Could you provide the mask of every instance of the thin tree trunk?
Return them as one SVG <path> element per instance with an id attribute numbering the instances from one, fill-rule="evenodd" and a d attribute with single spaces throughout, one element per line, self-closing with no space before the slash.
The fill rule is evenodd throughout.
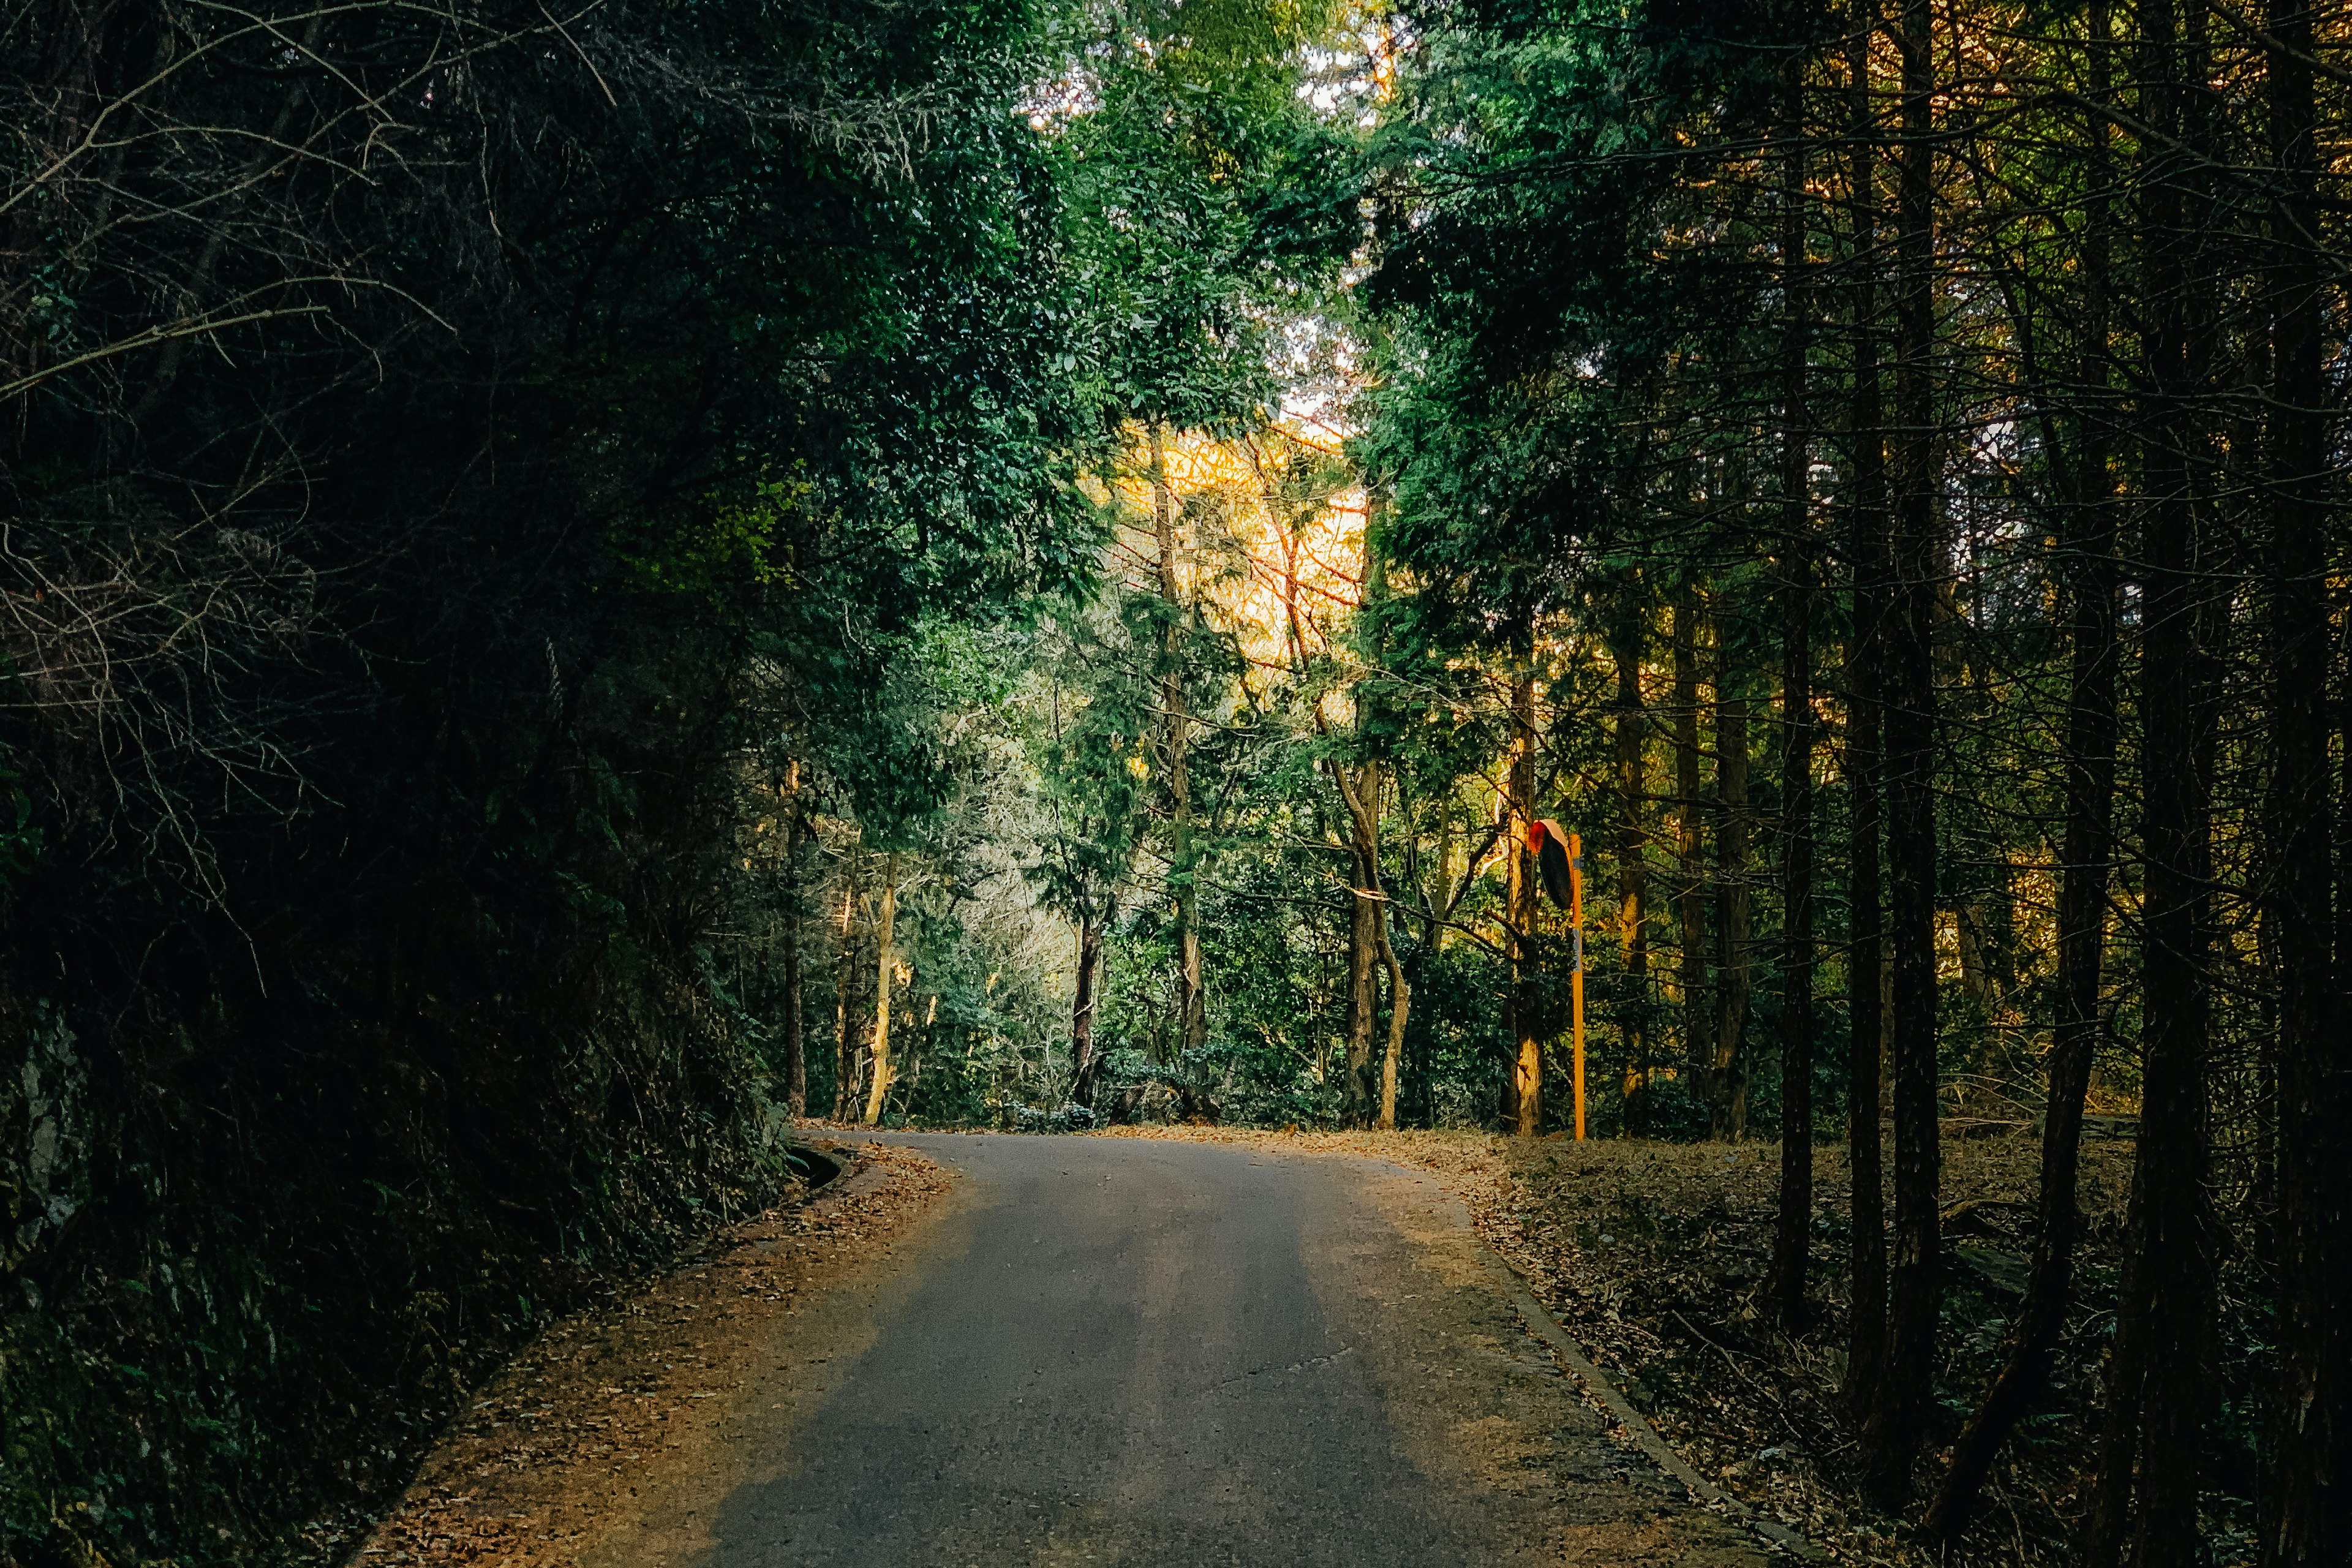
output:
<path id="1" fill-rule="evenodd" d="M 1781 1107 L 1781 1166 L 1771 1293 L 1780 1321 L 1793 1334 L 1807 1326 L 1808 1258 L 1812 1210 L 1813 859 L 1812 787 L 1813 726 L 1810 675 L 1810 587 L 1801 575 L 1787 589 L 1790 602 L 1783 668 L 1783 996 L 1780 1026 Z M 1793 556 L 1791 571 L 1810 574 L 1810 556 Z"/>
<path id="2" fill-rule="evenodd" d="M 2308 0 L 2269 0 L 2268 91 L 2273 152 L 2282 194 L 2272 216 L 2273 411 L 2271 416 L 2273 780 L 2268 837 L 2273 891 L 2264 922 L 2275 923 L 2279 1003 L 2275 1053 L 2277 1178 L 2278 1379 L 2273 1418 L 2274 1514 L 2264 1532 L 2266 1563 L 2298 1568 L 2352 1562 L 2352 1343 L 2344 1307 L 2352 1295 L 2352 1089 L 2339 1041 L 2332 907 L 2336 896 L 2326 709 L 2331 626 L 2326 576 L 2328 461 L 2323 372 L 2313 12 Z"/>
<path id="3" fill-rule="evenodd" d="M 853 848 L 848 856 L 836 953 L 836 1011 L 835 1082 L 832 1120 L 838 1122 L 847 1120 L 855 1101 L 854 1044 L 855 1023 L 851 1010 L 855 953 L 854 914 L 858 893 L 859 852 Z"/>
<path id="4" fill-rule="evenodd" d="M 874 1029 L 871 1045 L 872 1074 L 864 1120 L 867 1125 L 878 1125 L 884 1110 L 885 1099 L 893 1081 L 895 1069 L 890 1049 L 891 1000 L 897 956 L 894 941 L 896 884 L 898 873 L 898 856 L 894 852 L 887 858 L 877 931 L 877 993 Z"/>
<path id="5" fill-rule="evenodd" d="M 1885 628 L 1885 665 L 1891 679 L 1885 721 L 1892 999 L 1895 1202 L 1887 1358 L 1863 1438 L 1865 1486 L 1890 1512 L 1906 1502 L 1930 1403 L 1941 1283 L 1938 1220 L 1937 1047 L 1935 948 L 1936 842 L 1933 794 L 1935 707 L 1933 641 L 1942 553 L 1937 534 L 1939 453 L 1930 358 L 1933 348 L 1932 37 L 1927 0 L 1906 0 L 1897 38 L 1902 67 L 1903 129 L 1898 172 L 1896 425 L 1903 436 L 1894 557 L 1894 604 Z"/>
<path id="6" fill-rule="evenodd" d="M 807 1098 L 805 1035 L 803 996 L 801 939 L 803 920 L 798 858 L 800 845 L 800 763 L 796 758 L 788 763 L 783 816 L 786 904 L 782 933 L 784 1067 L 787 1110 L 796 1119 L 805 1116 Z"/>
<path id="7" fill-rule="evenodd" d="M 1092 1108 L 1098 1066 L 1094 1047 L 1094 1029 L 1097 984 L 1097 980 L 1108 910 L 1097 917 L 1090 900 L 1078 921 L 1077 962 L 1072 1017 L 1073 1104 Z"/>
<path id="8" fill-rule="evenodd" d="M 1384 895 L 1374 898 L 1370 923 L 1391 983 L 1390 1027 L 1381 1067 L 1377 1127 L 1387 1131 L 1396 1129 L 1400 1072 L 1412 989 L 1393 948 L 1392 900 Z M 1349 803 L 1351 820 L 1355 822 L 1369 875 L 1362 886 L 1371 893 L 1381 894 L 1380 862 L 1381 779 L 1377 765 L 1367 763 L 1358 797 Z M 1387 562 L 1384 547 L 1386 497 L 1376 489 L 1367 496 L 1366 527 L 1363 541 L 1364 605 L 1373 610 L 1389 601 Z M 1405 878 L 1412 884 L 1416 869 L 1411 818 L 1401 787 L 1395 809 L 1404 828 Z M 1364 650 L 1367 664 L 1375 668 L 1386 667 L 1389 656 L 1375 615 L 1371 643 Z M 1360 689 L 1358 729 L 1362 731 L 1364 716 L 1376 710 L 1373 693 Z"/>
<path id="9" fill-rule="evenodd" d="M 1515 840 L 1524 835 L 1514 817 L 1508 769 L 1496 805 L 1498 820 L 1495 827 L 1503 844 L 1505 888 L 1503 908 L 1511 971 L 1504 1002 L 1504 1031 L 1509 1044 L 1500 1086 L 1498 1121 L 1503 1127 L 1515 1131 L 1518 1121 L 1518 1089 L 1517 1052 L 1521 1031 L 1518 1025 L 1521 991 L 1519 981 L 1519 943 L 1516 931 L 1520 899 L 1522 866 Z M 1475 873 L 1478 858 L 1473 856 L 1470 867 Z"/>
<path id="10" fill-rule="evenodd" d="M 2147 371 L 2154 414 L 2143 458 L 2147 490 L 2141 653 L 2145 857 L 2141 1121 L 2100 1463 L 2081 1553 L 2087 1568 L 2110 1568 L 2126 1557 L 2139 1568 L 2199 1562 L 2198 1475 L 2202 1429 L 2216 1393 L 2210 1364 L 2216 1243 L 2206 1189 L 2210 995 L 2205 973 L 2210 946 L 2210 754 L 2199 519 L 2188 455 L 2196 432 L 2187 186 L 2190 180 L 2189 97 L 2202 89 L 2203 72 L 2187 68 L 2174 0 L 2145 0 L 2140 7 L 2142 117 L 2161 134 L 2140 153 Z"/>
<path id="11" fill-rule="evenodd" d="M 1184 611 L 1176 563 L 1176 508 L 1166 473 L 1162 430 L 1155 420 L 1149 430 L 1150 474 L 1161 593 L 1169 607 L 1163 657 L 1166 666 L 1161 695 L 1166 724 L 1165 749 L 1171 798 L 1172 838 L 1170 876 L 1177 909 L 1179 946 L 1179 1051 L 1184 1054 L 1198 1052 L 1207 1041 L 1197 879 L 1199 871 L 1186 752 L 1189 725 L 1181 664 Z"/>
<path id="12" fill-rule="evenodd" d="M 1378 1126 L 1381 1131 L 1394 1131 L 1397 1125 L 1398 1090 L 1403 1045 L 1409 1020 L 1412 988 L 1392 946 L 1391 934 L 1384 919 L 1380 931 L 1381 953 L 1391 978 L 1391 1005 L 1389 1034 L 1382 1060 L 1381 1106 Z"/>
<path id="13" fill-rule="evenodd" d="M 2037 1232 L 2027 1291 L 2011 1336 L 2001 1373 L 1956 1443 L 1952 1464 L 1927 1513 L 1927 1528 L 1948 1541 L 1960 1537 L 2002 1443 L 2045 1390 L 2070 1292 L 2076 1236 L 2080 1130 L 2100 1031 L 2099 1003 L 2114 846 L 2113 817 L 2117 736 L 2117 595 L 2116 519 L 2105 406 L 2095 402 L 2082 416 L 2064 565 L 2074 597 L 2066 758 L 2066 815 L 2058 911 L 2054 1020 L 2043 1128 Z M 2084 266 L 2086 296 L 2079 383 L 2087 388 L 2105 385 L 2108 321 L 2107 117 L 2095 108 L 2088 117 L 2091 155 Z M 2089 9 L 2092 101 L 2103 105 L 2107 92 L 2107 0 L 2094 0 Z"/>
<path id="14" fill-rule="evenodd" d="M 1377 1097 L 1372 1079 L 1372 1047 L 1378 1004 L 1377 976 L 1383 915 L 1379 888 L 1377 825 L 1378 764 L 1364 763 L 1350 784 L 1348 763 L 1335 757 L 1329 765 L 1347 807 L 1352 873 L 1350 890 L 1350 927 L 1348 954 L 1349 986 L 1347 1039 L 1349 1121 L 1355 1126 L 1368 1125 L 1376 1118 Z"/>
<path id="15" fill-rule="evenodd" d="M 1644 740 L 1647 723 L 1640 681 L 1643 623 L 1639 614 L 1629 614 L 1611 644 L 1616 669 L 1614 760 L 1618 816 L 1619 930 L 1625 993 L 1622 1002 L 1623 1131 L 1633 1137 L 1645 1131 L 1647 1097 L 1652 1064 L 1649 1033 L 1649 956 L 1645 918 L 1646 889 L 1643 807 L 1646 790 Z M 1633 593 L 1637 586 L 1629 577 L 1624 591 Z"/>
<path id="16" fill-rule="evenodd" d="M 1379 878 L 1380 767 L 1366 762 L 1351 780 L 1345 763 L 1335 758 L 1330 767 L 1349 816 L 1358 881 L 1354 889 L 1356 923 L 1350 948 L 1351 985 L 1357 984 L 1355 936 L 1368 944 L 1360 988 L 1351 1001 L 1349 1045 L 1351 1072 L 1358 1072 L 1356 1038 L 1360 1031 L 1363 1038 L 1363 1077 L 1369 1078 L 1371 1024 L 1378 994 L 1370 973 L 1370 960 L 1376 956 L 1389 973 L 1391 989 L 1389 1032 L 1381 1067 L 1375 1125 L 1383 1130 L 1395 1129 L 1397 1084 L 1412 990 L 1393 949 L 1389 926 L 1389 904 Z"/>
<path id="17" fill-rule="evenodd" d="M 1782 954 L 1780 1173 L 1774 1257 L 1768 1295 L 1781 1326 L 1792 1334 L 1804 1331 L 1812 1198 L 1813 878 L 1812 767 L 1814 739 L 1811 632 L 1812 556 L 1810 512 L 1811 466 L 1808 405 L 1809 295 L 1801 123 L 1791 126 L 1785 172 L 1782 246 L 1786 306 L 1782 376 L 1782 504 L 1784 509 L 1781 752 L 1783 935 Z"/>
<path id="18" fill-rule="evenodd" d="M 1696 650 L 1701 613 L 1696 592 L 1686 585 L 1677 590 L 1672 605 L 1670 630 L 1673 656 L 1674 733 L 1679 873 L 1676 900 L 1679 926 L 1679 986 L 1685 1023 L 1685 1055 L 1691 1069 L 1705 1072 L 1714 1063 L 1713 1009 L 1706 941 L 1703 813 L 1700 795 L 1699 706 Z"/>
<path id="19" fill-rule="evenodd" d="M 1516 1050 L 1512 1078 L 1511 1116 L 1517 1136 L 1533 1139 L 1540 1134 L 1543 1071 L 1540 1000 L 1534 939 L 1539 906 L 1539 887 L 1528 844 L 1528 829 L 1534 817 L 1536 729 L 1531 616 L 1524 664 L 1511 689 L 1511 708 L 1514 750 L 1509 777 L 1507 897 L 1514 926 L 1511 1013 Z"/>
<path id="20" fill-rule="evenodd" d="M 1853 468 L 1849 522 L 1853 626 L 1846 652 L 1847 694 L 1843 771 L 1850 799 L 1848 992 L 1850 1023 L 1847 1051 L 1851 1301 L 1846 1369 L 1839 1394 L 1851 1420 L 1862 1422 L 1874 1404 L 1886 1354 L 1887 1293 L 1880 1108 L 1886 1010 L 1883 1004 L 1880 756 L 1881 692 L 1887 531 L 1883 421 L 1876 346 L 1876 154 L 1871 139 L 1870 45 L 1878 26 L 1876 0 L 1856 0 L 1847 51 L 1852 140 L 1849 181 L 1853 216 L 1850 248 L 1853 383 L 1849 418 Z"/>
<path id="21" fill-rule="evenodd" d="M 1714 1138 L 1738 1140 L 1745 1137 L 1748 1079 L 1745 1030 L 1753 991 L 1752 895 L 1749 884 L 1748 742 L 1749 700 L 1744 689 L 1744 674 L 1730 668 L 1727 653 L 1717 646 L 1717 777 L 1719 815 L 1716 893 L 1718 956 L 1712 1114 Z"/>
<path id="22" fill-rule="evenodd" d="M 2352 1326 L 2339 1306 L 2352 1298 L 2352 1230 L 2339 1222 L 2331 1234 L 2328 1251 L 2306 1258 L 2282 1285 L 2288 1289 L 2322 1290 L 2322 1300 L 2338 1305 L 2327 1340 L 2315 1348 L 2305 1341 L 2282 1350 L 2283 1366 L 2298 1365 L 2315 1349 L 2320 1359 L 2295 1445 L 2326 1445 L 2334 1455 L 2331 1487 L 2339 1495 L 2352 1461 Z M 2334 784 L 2332 951 L 2340 975 L 2352 963 L 2352 670 L 2340 657 L 2331 658 L 2332 689 L 2327 722 L 2334 737 L 2331 776 Z M 2311 1112 L 2295 1111 L 2306 1126 L 2315 1118 L 2326 1118 L 2335 1152 L 2314 1149 L 2310 1157 L 2332 1161 L 2329 1184 L 2308 1201 L 2339 1215 L 2349 1206 L 2343 1185 L 2352 1174 L 2352 1152 L 2342 1142 L 2352 1125 L 2352 1082 L 2347 1082 L 2347 1061 L 2340 1050 L 2323 1066 L 2331 1070 L 2310 1085 L 2317 1096 Z M 2286 1563 L 2285 1551 L 2316 1532 L 2305 1516 L 2286 1508 L 2291 1494 L 2308 1500 L 2307 1483 L 2281 1478 L 2280 1516 L 2268 1538 Z M 2336 1495 L 2334 1518 L 2318 1528 L 2349 1529 L 2341 1496 Z M 2343 593 L 2331 583 L 2328 595 L 2336 616 L 2352 616 Z M 2300 1453 L 2281 1456 L 2281 1465 L 2315 1463 L 2315 1456 Z"/>

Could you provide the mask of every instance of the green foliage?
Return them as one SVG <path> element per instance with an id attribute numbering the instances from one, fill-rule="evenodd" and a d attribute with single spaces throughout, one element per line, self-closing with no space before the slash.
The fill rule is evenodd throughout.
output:
<path id="1" fill-rule="evenodd" d="M 720 499 L 699 514 L 676 521 L 669 535 L 631 540 L 627 522 L 615 524 L 614 552 L 628 588 L 640 592 L 707 595 L 737 584 L 791 590 L 794 585 L 790 539 L 800 529 L 794 514 L 806 506 L 816 487 L 803 477 L 806 459 L 796 460 L 792 478 L 761 477 L 741 500 Z"/>

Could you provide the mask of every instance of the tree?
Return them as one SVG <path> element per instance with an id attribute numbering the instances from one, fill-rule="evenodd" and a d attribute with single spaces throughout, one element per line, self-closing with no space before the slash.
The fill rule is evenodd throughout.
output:
<path id="1" fill-rule="evenodd" d="M 2352 1459 L 2352 1336 L 2339 1308 L 2352 1281 L 2352 1150 L 2346 1131 L 2352 1085 L 2338 1047 L 2340 971 L 2347 955 L 2333 909 L 2341 903 L 2328 773 L 2331 605 L 2328 584 L 2327 423 L 2322 307 L 2315 12 L 2298 0 L 2273 0 L 2265 16 L 2268 132 L 2278 184 L 2271 226 L 2270 290 L 2272 392 L 2267 448 L 2271 788 L 2265 833 L 2273 857 L 2264 930 L 2273 928 L 2280 1000 L 2275 1043 L 2279 1380 L 2272 1415 L 2277 1479 L 2273 1520 L 2266 1522 L 2266 1562 L 2312 1565 L 2352 1556 L 2352 1524 L 2338 1491 Z"/>
<path id="2" fill-rule="evenodd" d="M 2063 546 L 2072 608 L 2063 873 L 2057 916 L 2053 1041 L 2049 1058 L 2036 1237 L 2028 1287 L 1998 1380 L 1961 1434 L 1927 1518 L 1929 1527 L 1948 1539 L 1960 1536 L 2000 1447 L 2043 1391 L 2073 1287 L 2078 1208 L 2077 1174 L 2083 1115 L 2099 1043 L 2102 985 L 2113 874 L 2118 662 L 2116 498 L 2110 470 L 2110 405 L 2099 393 L 2108 374 L 2107 276 L 2110 260 L 2106 99 L 2108 17 L 2104 4 L 2089 11 L 2090 105 L 2085 124 L 2089 187 L 2077 384 L 2086 393 L 2077 412 Z"/>
<path id="3" fill-rule="evenodd" d="M 1093 605 L 1072 606 L 1050 624 L 1058 633 L 1045 723 L 1030 742 L 1043 784 L 1047 820 L 1040 858 L 1024 869 L 1045 898 L 1076 927 L 1076 975 L 1071 999 L 1071 1100 L 1091 1108 L 1103 1065 L 1096 1037 L 1105 946 L 1144 826 L 1140 770 L 1153 724 L 1155 701 L 1150 684 L 1139 679 L 1132 601 L 1108 598 Z"/>
<path id="4" fill-rule="evenodd" d="M 1770 1290 L 1780 1322 L 1793 1333 L 1807 1328 L 1807 1282 L 1812 1213 L 1813 883 L 1813 791 L 1814 703 L 1811 639 L 1813 552 L 1808 391 L 1811 294 L 1802 142 L 1792 137 L 1783 155 L 1781 253 L 1786 313 L 1781 389 L 1781 501 L 1785 521 L 1780 563 L 1782 609 L 1781 674 L 1782 1002 L 1780 1025 L 1781 1171 Z"/>

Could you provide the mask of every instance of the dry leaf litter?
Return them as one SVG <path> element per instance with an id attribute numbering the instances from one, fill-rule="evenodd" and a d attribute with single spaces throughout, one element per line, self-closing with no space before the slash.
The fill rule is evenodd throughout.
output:
<path id="1" fill-rule="evenodd" d="M 850 1260 L 879 1248 L 948 1189 L 953 1179 L 934 1163 L 907 1149 L 866 1144 L 848 1171 L 800 1207 L 777 1210 L 717 1234 L 693 1261 L 603 1306 L 563 1318 L 473 1396 L 471 1412 L 448 1431 L 403 1497 L 351 1562 L 358 1568 L 496 1563 L 521 1568 L 567 1568 L 580 1560 L 630 1481 L 707 1424 L 723 1392 L 741 1386 L 754 1363 L 775 1353 L 801 1299 Z"/>

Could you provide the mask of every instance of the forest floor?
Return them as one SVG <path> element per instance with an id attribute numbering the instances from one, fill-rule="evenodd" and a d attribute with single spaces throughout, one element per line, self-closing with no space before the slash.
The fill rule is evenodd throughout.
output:
<path id="1" fill-rule="evenodd" d="M 693 1260 L 604 1304 L 560 1320 L 475 1394 L 471 1415 L 446 1433 L 405 1492 L 350 1561 L 354 1568 L 499 1563 L 516 1568 L 570 1568 L 583 1562 L 644 1486 L 670 1469 L 725 1463 L 724 1413 L 772 1373 L 776 1345 L 799 1341 L 798 1323 L 844 1312 L 861 1276 L 884 1267 L 953 1184 L 950 1174 L 910 1150 L 863 1143 L 846 1172 L 802 1204 L 719 1232 Z M 824 1373 L 794 1367 L 795 1381 L 815 1386 Z M 810 1345 L 840 1343 L 838 1331 L 807 1335 Z"/>
<path id="2" fill-rule="evenodd" d="M 1780 1333 L 1760 1314 L 1777 1206 L 1779 1145 L 1507 1139 L 1475 1132 L 1272 1132 L 1181 1127 L 1121 1129 L 1104 1134 L 1274 1142 L 1293 1149 L 1378 1158 L 1434 1175 L 1468 1206 L 1475 1224 L 1601 1371 L 1697 1473 L 1811 1539 L 1840 1562 L 1899 1565 L 2061 1563 L 2091 1438 L 2083 1418 L 2105 1315 L 2076 1305 L 2060 1353 L 2057 1389 L 1998 1464 L 1967 1542 L 1940 1556 L 1860 1500 L 1854 1468 L 1856 1443 L 1836 1404 L 1847 1312 L 1849 1187 L 1843 1150 L 1824 1146 L 1814 1162 L 1817 1209 L 1811 1258 L 1818 1329 L 1801 1341 Z M 2007 1315 L 2021 1295 L 2039 1172 L 2039 1139 L 2013 1134 L 1947 1140 L 1942 1184 L 1948 1251 L 1937 1428 L 1917 1473 L 1923 1502 L 1944 1467 L 1945 1446 L 1999 1367 Z M 2104 1300 L 2118 1266 L 2133 1144 L 2095 1139 L 2084 1147 L 2081 1204 L 2086 1220 L 2076 1275 L 2091 1300 Z"/>

